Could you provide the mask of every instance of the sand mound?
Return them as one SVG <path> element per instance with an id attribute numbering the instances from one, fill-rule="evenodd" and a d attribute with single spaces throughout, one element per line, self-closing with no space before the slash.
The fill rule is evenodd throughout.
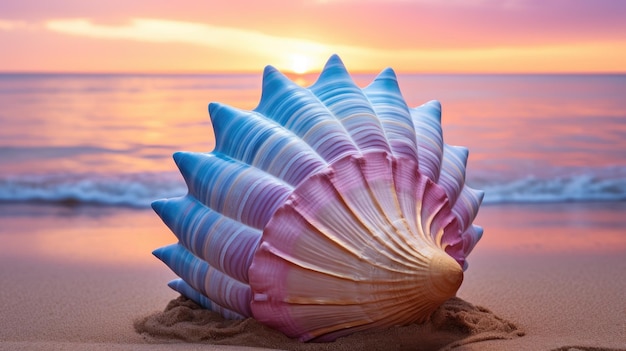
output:
<path id="1" fill-rule="evenodd" d="M 295 350 L 429 350 L 448 349 L 473 342 L 497 339 L 509 339 L 524 335 L 523 331 L 513 323 L 500 318 L 487 309 L 476 306 L 457 298 L 450 299 L 434 312 L 430 320 L 423 324 L 416 324 L 379 331 L 359 332 L 329 343 L 301 343 L 265 326 L 250 318 L 236 321 L 224 319 L 218 314 L 202 308 L 182 296 L 170 302 L 163 312 L 155 313 L 134 322 L 135 330 L 151 342 L 186 342 L 263 347 L 275 349 Z"/>

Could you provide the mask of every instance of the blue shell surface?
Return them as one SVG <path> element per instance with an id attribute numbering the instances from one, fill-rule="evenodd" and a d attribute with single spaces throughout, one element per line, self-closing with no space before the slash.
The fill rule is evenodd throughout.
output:
<path id="1" fill-rule="evenodd" d="M 178 152 L 173 156 L 190 190 L 184 197 L 154 201 L 153 208 L 178 239 L 178 243 L 157 249 L 153 252 L 181 278 L 169 283 L 172 288 L 203 306 L 228 318 L 252 317 L 293 337 L 303 340 L 328 340 L 357 331 L 422 321 L 446 299 L 454 295 L 462 280 L 462 270 L 467 268 L 466 258 L 482 235 L 482 229 L 473 223 L 484 194 L 465 185 L 466 148 L 448 145 L 443 142 L 440 103 L 434 100 L 410 109 L 402 96 L 394 72 L 387 68 L 368 86 L 362 89 L 356 85 L 337 56 L 332 56 L 315 84 L 308 88 L 300 87 L 272 67 L 264 70 L 262 100 L 254 110 L 247 111 L 216 103 L 208 105 L 216 139 L 215 149 L 210 153 Z"/>

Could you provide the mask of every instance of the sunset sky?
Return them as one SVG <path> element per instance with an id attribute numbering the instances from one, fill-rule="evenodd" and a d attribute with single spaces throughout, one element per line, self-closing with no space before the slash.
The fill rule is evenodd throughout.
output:
<path id="1" fill-rule="evenodd" d="M 319 70 L 332 53 L 339 54 L 352 71 L 377 71 L 390 65 L 400 72 L 626 72 L 626 1 L 608 0 L 343 0 L 226 0 L 212 1 L 118 0 L 96 1 L 74 0 L 22 0 L 0 2 L 0 72 L 206 72 L 259 71 L 268 63 L 282 70 L 300 73 Z"/>

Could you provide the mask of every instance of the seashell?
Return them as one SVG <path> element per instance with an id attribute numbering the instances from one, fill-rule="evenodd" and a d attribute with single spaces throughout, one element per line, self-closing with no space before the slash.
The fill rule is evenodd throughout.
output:
<path id="1" fill-rule="evenodd" d="M 425 321 L 438 306 L 456 294 L 467 266 L 466 258 L 482 234 L 482 229 L 472 224 L 484 195 L 464 184 L 468 149 L 444 144 L 440 122 L 441 110 L 439 102 L 431 101 L 415 108 L 408 108 L 401 94 L 395 74 L 390 68 L 382 71 L 368 87 L 361 89 L 352 80 L 338 56 L 331 56 L 317 81 L 309 88 L 300 87 L 269 65 L 264 71 L 262 95 L 259 105 L 250 112 L 215 103 L 208 105 L 216 137 L 215 149 L 209 153 L 179 152 L 173 156 L 188 186 L 188 194 L 182 197 L 155 201 L 152 207 L 178 238 L 178 243 L 157 249 L 153 252 L 181 278 L 170 282 L 169 286 L 199 304 L 228 318 L 253 318 L 300 341 L 328 341 L 354 332 Z"/>

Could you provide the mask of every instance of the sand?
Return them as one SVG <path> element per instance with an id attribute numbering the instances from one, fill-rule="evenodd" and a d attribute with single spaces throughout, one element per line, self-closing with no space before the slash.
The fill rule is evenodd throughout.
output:
<path id="1" fill-rule="evenodd" d="M 174 276 L 166 267 L 149 255 L 149 249 L 172 242 L 172 237 L 150 211 L 102 209 L 12 208 L 0 207 L 0 350 L 260 350 L 264 348 L 279 348 L 289 350 L 547 350 L 626 350 L 626 250 L 616 233 L 623 235 L 620 219 L 623 207 L 613 213 L 611 208 L 587 209 L 603 221 L 614 225 L 593 226 L 593 234 L 600 242 L 591 246 L 601 249 L 580 250 L 576 245 L 557 250 L 549 241 L 543 247 L 533 244 L 536 237 L 547 236 L 577 235 L 582 218 L 567 211 L 550 207 L 541 208 L 520 206 L 503 208 L 486 207 L 481 210 L 482 222 L 490 230 L 471 257 L 470 267 L 456 299 L 451 300 L 435 313 L 429 323 L 354 335 L 329 344 L 299 344 L 251 320 L 236 322 L 223 321 L 183 300 L 165 285 Z M 518 223 L 529 217 L 537 220 L 523 227 Z M 603 246 L 608 239 L 613 244 L 608 248 Z M 516 235 L 526 235 L 524 239 L 516 239 Z"/>
<path id="2" fill-rule="evenodd" d="M 135 321 L 135 330 L 154 342 L 176 339 L 192 342 L 208 342 L 212 344 L 229 345 L 258 346 L 274 349 L 281 349 L 298 351 L 313 350 L 388 350 L 392 340 L 394 350 L 433 350 L 446 349 L 482 340 L 509 339 L 523 336 L 524 332 L 515 324 L 500 318 L 487 309 L 472 305 L 458 298 L 454 298 L 448 301 L 436 311 L 426 323 L 395 327 L 380 331 L 362 332 L 341 338 L 333 342 L 321 343 L 303 343 L 288 338 L 280 333 L 262 325 L 251 318 L 240 321 L 224 320 L 220 315 L 203 309 L 186 298 L 179 298 L 170 302 L 165 310 Z"/>

